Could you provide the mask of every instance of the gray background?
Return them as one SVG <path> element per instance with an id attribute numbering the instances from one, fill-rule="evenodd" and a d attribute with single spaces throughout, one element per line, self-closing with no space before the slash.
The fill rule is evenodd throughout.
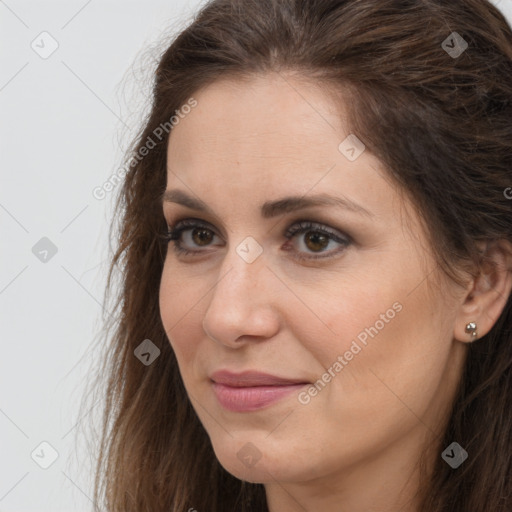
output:
<path id="1" fill-rule="evenodd" d="M 162 37 L 182 29 L 202 2 L 180 0 L 122 1 L 100 0 L 44 1 L 0 0 L 0 141 L 1 171 L 0 206 L 1 247 L 0 284 L 1 337 L 0 378 L 0 512 L 65 512 L 91 510 L 91 462 L 79 428 L 87 419 L 78 416 L 88 371 L 98 355 L 94 344 L 101 326 L 103 292 L 108 261 L 108 228 L 116 188 L 103 199 L 94 198 L 92 191 L 120 169 L 122 151 L 136 131 L 146 110 L 152 66 L 151 48 L 162 48 Z M 512 22 L 512 0 L 495 0 L 497 4 Z M 53 462 L 51 449 L 46 442 L 59 454 Z"/>

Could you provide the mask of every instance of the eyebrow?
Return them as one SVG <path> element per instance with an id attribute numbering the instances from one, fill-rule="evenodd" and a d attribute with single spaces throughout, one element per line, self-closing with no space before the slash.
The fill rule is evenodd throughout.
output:
<path id="1" fill-rule="evenodd" d="M 332 196 L 324 193 L 311 196 L 291 196 L 276 200 L 264 202 L 261 208 L 261 214 L 263 218 L 268 219 L 281 215 L 310 207 L 321 206 L 333 206 L 344 209 L 370 217 L 374 217 L 374 215 L 360 205 L 346 198 Z M 162 204 L 167 203 L 177 203 L 189 208 L 216 216 L 212 209 L 199 199 L 188 195 L 186 192 L 178 189 L 165 190 L 162 196 Z"/>

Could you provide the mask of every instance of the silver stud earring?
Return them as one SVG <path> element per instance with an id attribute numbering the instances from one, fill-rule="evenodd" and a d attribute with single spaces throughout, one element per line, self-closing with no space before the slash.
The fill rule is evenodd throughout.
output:
<path id="1" fill-rule="evenodd" d="M 476 339 L 477 335 L 477 326 L 476 322 L 469 322 L 465 327 L 465 332 L 471 334 L 472 338 L 472 341 Z"/>

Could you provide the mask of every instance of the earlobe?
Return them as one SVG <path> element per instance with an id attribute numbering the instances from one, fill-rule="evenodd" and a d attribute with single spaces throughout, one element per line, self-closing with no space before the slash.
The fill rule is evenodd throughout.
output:
<path id="1" fill-rule="evenodd" d="M 485 336 L 492 328 L 500 316 L 510 298 L 512 287 L 512 244 L 506 240 L 498 240 L 487 243 L 484 247 L 481 266 L 478 275 L 469 282 L 464 300 L 461 305 L 454 329 L 454 338 L 463 342 L 472 342 Z"/>

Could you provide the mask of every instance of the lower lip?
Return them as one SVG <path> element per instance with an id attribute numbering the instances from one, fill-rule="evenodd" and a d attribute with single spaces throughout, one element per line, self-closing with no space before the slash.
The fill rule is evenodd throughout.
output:
<path id="1" fill-rule="evenodd" d="M 233 387 L 213 382 L 212 384 L 213 390 L 220 404 L 227 410 L 235 412 L 247 412 L 259 410 L 293 393 L 298 391 L 307 384 L 300 384 L 273 386 L 241 387 Z"/>

